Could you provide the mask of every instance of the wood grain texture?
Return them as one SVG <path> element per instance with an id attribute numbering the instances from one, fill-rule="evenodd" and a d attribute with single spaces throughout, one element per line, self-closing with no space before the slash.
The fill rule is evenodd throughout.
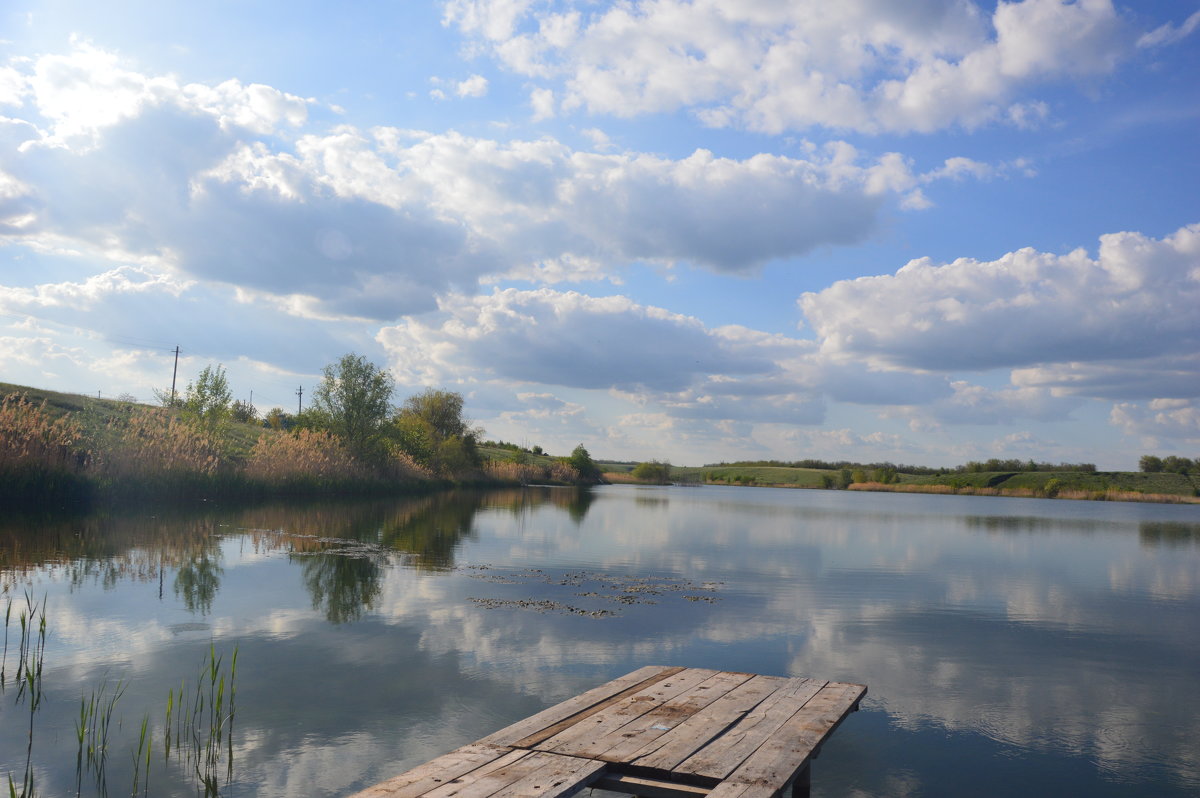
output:
<path id="1" fill-rule="evenodd" d="M 489 735 L 477 742 L 518 747 L 531 747 L 552 734 L 552 729 L 566 725 L 601 710 L 607 705 L 660 680 L 686 670 L 681 667 L 647 666 L 555 705 Z"/>
<path id="2" fill-rule="evenodd" d="M 725 697 L 752 678 L 753 674 L 726 672 L 719 672 L 698 685 L 695 689 L 671 699 L 633 721 L 594 741 L 590 749 L 592 756 L 613 762 L 631 761 L 638 753 L 663 736 L 675 732 L 690 721 L 697 713 Z M 690 727 L 699 730 L 712 724 L 703 723 Z M 683 729 L 683 736 L 690 734 L 690 729 Z"/>
<path id="3" fill-rule="evenodd" d="M 676 771 L 719 779 L 723 779 L 736 769 L 765 742 L 812 697 L 824 686 L 825 682 L 809 679 L 790 679 L 751 711 L 734 726 L 676 767 Z"/>
<path id="4" fill-rule="evenodd" d="M 863 685 L 840 683 L 828 683 L 784 724 L 733 772 L 728 775 L 728 780 L 734 782 L 780 786 L 790 779 L 824 740 L 853 709 L 867 689 Z"/>
<path id="5" fill-rule="evenodd" d="M 587 756 L 591 755 L 595 741 L 650 713 L 676 697 L 687 695 L 717 672 L 704 669 L 689 669 L 658 682 L 607 706 L 603 710 L 568 727 L 538 745 L 539 750 L 547 750 L 570 755 Z"/>
<path id="6" fill-rule="evenodd" d="M 455 750 L 355 794 L 350 798 L 415 798 L 452 780 L 504 757 L 511 749 L 498 746 L 475 743 Z"/>
<path id="7" fill-rule="evenodd" d="M 641 767 L 670 771 L 743 718 L 786 681 L 782 677 L 754 676 L 658 739 L 649 742 L 624 760 Z"/>
<path id="8" fill-rule="evenodd" d="M 809 763 L 818 748 L 848 714 L 856 709 L 867 688 L 862 685 L 689 668 L 645 667 L 533 715 L 493 734 L 356 794 L 353 798 L 567 798 L 590 785 L 651 798 L 790 798 L 781 794 L 793 783 L 801 795 L 808 783 Z"/>

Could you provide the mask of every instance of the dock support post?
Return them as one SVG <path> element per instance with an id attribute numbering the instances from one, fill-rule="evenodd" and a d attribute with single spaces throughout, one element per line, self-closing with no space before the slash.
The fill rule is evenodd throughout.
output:
<path id="1" fill-rule="evenodd" d="M 806 762 L 803 768 L 797 773 L 792 782 L 791 787 L 791 798 L 809 798 L 811 786 L 811 762 Z"/>

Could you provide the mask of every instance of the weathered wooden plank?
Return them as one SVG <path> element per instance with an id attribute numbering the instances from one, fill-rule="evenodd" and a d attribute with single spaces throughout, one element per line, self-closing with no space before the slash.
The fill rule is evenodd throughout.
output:
<path id="1" fill-rule="evenodd" d="M 674 676 L 660 681 L 607 706 L 603 710 L 588 717 L 538 744 L 537 749 L 572 755 L 586 755 L 594 740 L 624 726 L 633 720 L 646 714 L 675 697 L 690 692 L 717 672 L 711 670 L 689 668 Z"/>
<path id="2" fill-rule="evenodd" d="M 681 667 L 646 666 L 551 707 L 482 738 L 479 743 L 529 748 L 552 734 L 557 724 L 575 721 L 601 710 L 607 705 L 658 681 L 683 671 Z"/>
<path id="3" fill-rule="evenodd" d="M 814 696 L 735 770 L 726 777 L 729 781 L 780 787 L 792 777 L 803 763 L 807 762 L 811 753 L 855 707 L 867 689 L 862 685 L 842 683 L 829 683 Z"/>
<path id="4" fill-rule="evenodd" d="M 540 798 L 566 798 L 590 785 L 606 767 L 605 763 L 581 758 L 565 757 L 535 751 L 529 758 L 530 764 L 541 763 L 540 767 L 523 777 L 509 783 L 501 789 L 488 795 L 492 798 L 529 798 L 533 796 Z"/>
<path id="5" fill-rule="evenodd" d="M 640 749 L 628 755 L 626 761 L 641 767 L 670 771 L 740 720 L 780 687 L 786 684 L 786 679 L 759 675 L 750 679 L 659 738 L 649 742 Z"/>
<path id="6" fill-rule="evenodd" d="M 726 781 L 721 783 L 709 793 L 709 798 L 774 798 L 777 793 L 766 786 Z"/>
<path id="7" fill-rule="evenodd" d="M 737 768 L 827 683 L 810 679 L 790 679 L 749 713 L 737 724 L 676 767 L 676 771 L 720 779 L 724 779 Z"/>
<path id="8" fill-rule="evenodd" d="M 718 672 L 686 693 L 677 696 L 621 727 L 593 741 L 585 754 L 613 762 L 623 762 L 650 743 L 684 723 L 696 713 L 727 695 L 733 690 L 752 678 L 752 673 Z"/>
<path id="9" fill-rule="evenodd" d="M 352 798 L 415 798 L 439 786 L 499 759 L 513 750 L 505 747 L 474 743 L 455 750 L 355 794 Z"/>
<path id="10" fill-rule="evenodd" d="M 525 749 L 510 749 L 510 753 L 481 767 L 446 782 L 423 794 L 423 798 L 484 798 L 541 767 L 543 763 L 536 760 L 530 760 L 531 752 Z"/>
<path id="11" fill-rule="evenodd" d="M 642 798 L 705 798 L 711 791 L 707 788 L 659 779 L 653 779 L 623 774 L 603 773 L 592 786 L 604 790 L 624 793 Z M 752 785 L 739 785 L 746 789 Z"/>

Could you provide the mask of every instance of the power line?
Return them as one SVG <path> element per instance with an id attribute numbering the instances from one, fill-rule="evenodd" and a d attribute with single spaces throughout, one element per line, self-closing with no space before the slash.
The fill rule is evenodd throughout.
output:
<path id="1" fill-rule="evenodd" d="M 150 350 L 173 351 L 173 347 L 166 344 L 162 339 L 152 339 L 108 333 L 94 328 L 72 323 L 64 322 L 32 314 L 19 314 L 0 312 L 0 317 L 22 322 L 33 320 L 42 323 L 56 326 L 68 331 L 74 331 L 78 335 L 80 330 L 96 334 L 102 340 L 108 343 Z"/>

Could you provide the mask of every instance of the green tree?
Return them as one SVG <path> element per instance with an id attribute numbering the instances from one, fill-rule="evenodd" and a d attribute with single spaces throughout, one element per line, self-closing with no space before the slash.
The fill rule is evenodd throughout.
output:
<path id="1" fill-rule="evenodd" d="M 240 423 L 254 423 L 258 421 L 258 410 L 248 401 L 238 400 L 233 402 L 230 408 L 230 413 L 233 420 Z"/>
<path id="2" fill-rule="evenodd" d="M 475 427 L 463 416 L 464 399 L 459 393 L 429 388 L 406 399 L 393 420 L 390 431 L 397 446 L 423 465 L 449 475 L 457 474 L 478 467 L 481 461 L 478 451 L 478 441 L 483 431 Z"/>
<path id="3" fill-rule="evenodd" d="M 429 388 L 404 400 L 400 415 L 414 416 L 426 421 L 435 439 L 440 442 L 453 437 L 465 437 L 474 431 L 470 429 L 469 424 L 463 417 L 464 398 L 459 393 Z"/>
<path id="4" fill-rule="evenodd" d="M 271 429 L 283 431 L 290 430 L 294 423 L 294 416 L 279 408 L 275 407 L 268 412 L 263 421 L 263 425 Z"/>
<path id="5" fill-rule="evenodd" d="M 341 438 L 356 456 L 377 455 L 384 428 L 391 414 L 394 383 L 392 376 L 360 355 L 349 353 L 342 356 L 337 363 L 328 365 L 323 370 L 323 380 L 314 392 L 310 409 L 319 423 Z"/>
<path id="6" fill-rule="evenodd" d="M 186 388 L 182 404 L 184 410 L 210 426 L 215 426 L 229 417 L 232 396 L 223 366 L 219 365 L 214 369 L 210 364 L 200 372 L 195 382 L 189 382 Z"/>
<path id="7" fill-rule="evenodd" d="M 567 462 L 580 474 L 581 481 L 585 483 L 595 483 L 601 480 L 601 472 L 582 443 L 580 443 L 572 452 Z"/>
<path id="8" fill-rule="evenodd" d="M 1162 459 L 1162 471 L 1169 473 L 1175 473 L 1185 475 L 1189 473 L 1193 467 L 1193 463 L 1189 458 L 1176 456 L 1169 456 Z"/>
<path id="9" fill-rule="evenodd" d="M 671 482 L 671 463 L 664 461 L 652 460 L 640 463 L 631 471 L 632 475 L 635 479 L 656 484 L 667 484 Z"/>

